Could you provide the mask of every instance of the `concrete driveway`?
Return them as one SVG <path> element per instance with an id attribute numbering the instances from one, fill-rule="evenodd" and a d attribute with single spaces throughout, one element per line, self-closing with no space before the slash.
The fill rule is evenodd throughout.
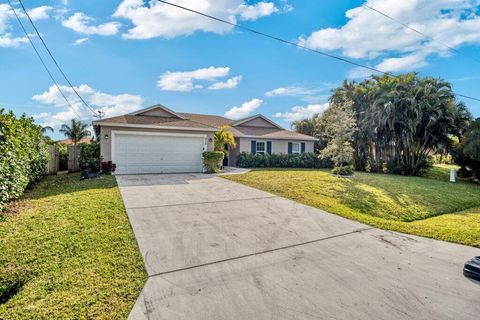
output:
<path id="1" fill-rule="evenodd" d="M 480 253 L 479 249 L 376 229 L 347 219 L 214 176 L 212 175 L 151 175 L 117 176 L 127 212 L 144 259 L 149 278 L 130 315 L 131 319 L 321 319 L 480 319 L 480 283 L 462 277 L 462 267 L 466 260 Z"/>

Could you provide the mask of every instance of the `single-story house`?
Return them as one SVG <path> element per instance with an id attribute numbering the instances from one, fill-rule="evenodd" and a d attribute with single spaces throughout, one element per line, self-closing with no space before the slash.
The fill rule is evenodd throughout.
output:
<path id="1" fill-rule="evenodd" d="M 101 155 L 104 161 L 111 161 L 115 163 L 119 174 L 153 173 L 202 172 L 202 152 L 214 150 L 214 133 L 227 124 L 234 135 L 237 144 L 236 148 L 229 150 L 229 155 L 225 165 L 235 166 L 236 157 L 242 152 L 263 153 L 296 153 L 313 152 L 316 138 L 284 129 L 274 122 L 262 115 L 256 115 L 239 120 L 234 120 L 219 116 L 175 112 L 161 105 L 154 106 L 125 115 L 93 121 L 93 125 L 100 141 Z"/>

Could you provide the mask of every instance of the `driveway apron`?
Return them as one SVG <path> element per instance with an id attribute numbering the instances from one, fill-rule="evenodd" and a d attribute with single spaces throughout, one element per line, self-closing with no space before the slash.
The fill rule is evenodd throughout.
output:
<path id="1" fill-rule="evenodd" d="M 398 319 L 477 319 L 480 312 L 480 283 L 464 278 L 462 274 L 463 263 L 475 255 L 480 255 L 479 249 L 377 229 L 307 206 L 214 176 L 199 174 L 173 174 L 169 175 L 118 175 L 117 179 L 129 218 L 148 272 L 149 278 L 128 319 Z"/>

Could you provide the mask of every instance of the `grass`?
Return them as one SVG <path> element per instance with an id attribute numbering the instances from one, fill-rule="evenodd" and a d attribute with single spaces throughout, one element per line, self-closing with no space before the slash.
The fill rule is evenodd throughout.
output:
<path id="1" fill-rule="evenodd" d="M 94 180 L 79 181 L 79 175 L 49 176 L 9 209 L 16 214 L 7 214 L 0 223 L 0 319 L 119 319 L 127 317 L 146 279 L 146 274 L 114 177 L 104 176 Z"/>
<path id="2" fill-rule="evenodd" d="M 480 247 L 480 185 L 460 182 L 453 184 L 448 182 L 449 166 L 438 166 L 425 177 L 414 177 L 356 172 L 353 179 L 334 177 L 326 170 L 276 169 L 256 170 L 242 175 L 222 176 L 224 178 L 263 190 L 354 220 L 384 229 L 391 230 L 474 246 Z"/>

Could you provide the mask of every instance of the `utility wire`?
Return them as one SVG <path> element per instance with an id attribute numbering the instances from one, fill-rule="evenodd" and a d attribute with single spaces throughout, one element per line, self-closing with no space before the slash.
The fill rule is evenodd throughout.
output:
<path id="1" fill-rule="evenodd" d="M 318 50 L 310 48 L 306 46 L 269 34 L 247 27 L 210 15 L 202 12 L 163 0 L 157 0 L 158 2 L 190 12 L 234 27 L 248 32 L 268 38 L 287 44 L 312 52 L 331 58 L 359 67 L 390 76 L 395 77 L 393 74 L 359 63 L 331 54 Z M 455 95 L 480 102 L 480 98 L 477 98 L 461 94 L 455 93 Z"/>
<path id="2" fill-rule="evenodd" d="M 49 70 L 46 64 L 33 42 L 30 36 L 26 30 L 20 18 L 16 12 L 10 0 L 8 0 L 8 2 L 12 10 L 22 29 L 33 48 L 37 56 L 41 62 L 45 70 L 46 71 L 58 90 L 72 110 L 77 116 L 80 119 L 79 113 L 77 111 L 69 101 L 50 71 Z"/>
<path id="3" fill-rule="evenodd" d="M 69 85 L 76 95 L 86 107 L 92 111 L 94 115 L 94 117 L 100 117 L 101 113 L 96 111 L 83 99 L 75 88 L 70 81 L 54 57 L 40 33 L 34 23 L 23 4 L 22 0 L 18 0 L 21 6 L 23 11 L 27 17 L 35 31 L 49 55 L 60 72 Z"/>
<path id="4" fill-rule="evenodd" d="M 309 51 L 338 60 L 343 62 L 370 70 L 376 72 L 388 75 L 392 75 L 390 73 L 371 67 L 340 57 L 318 50 L 287 40 L 247 27 L 207 14 L 176 4 L 161 0 L 156 0 L 159 2 L 175 7 L 209 18 L 252 33 L 281 42 Z"/>
<path id="5" fill-rule="evenodd" d="M 367 4 L 364 4 L 363 6 L 397 23 L 401 25 L 405 28 L 415 32 L 416 33 L 433 42 L 434 42 L 438 43 L 447 48 L 451 51 L 459 55 L 461 55 L 468 58 L 480 63 L 480 60 L 473 57 L 465 54 L 459 50 L 444 43 L 422 32 L 391 16 Z"/>

